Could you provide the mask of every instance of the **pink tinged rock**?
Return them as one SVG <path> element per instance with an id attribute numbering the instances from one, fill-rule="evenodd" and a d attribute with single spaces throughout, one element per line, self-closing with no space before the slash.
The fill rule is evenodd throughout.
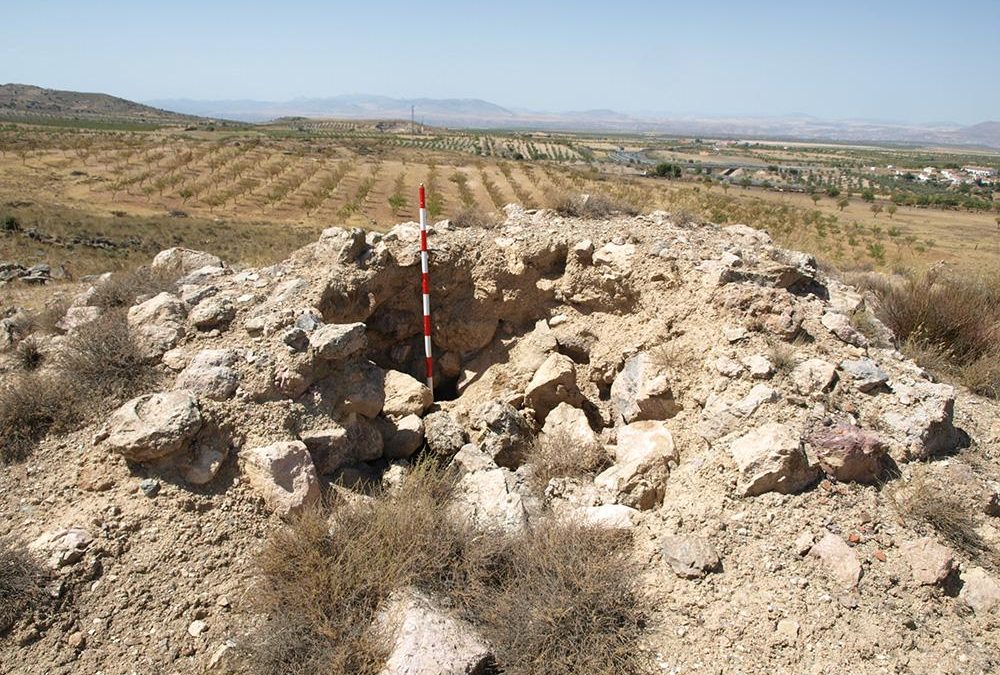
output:
<path id="1" fill-rule="evenodd" d="M 884 471 L 888 445 L 877 433 L 863 430 L 848 424 L 840 424 L 828 429 L 823 429 L 811 435 L 808 440 L 815 450 L 820 467 L 830 476 L 840 481 L 850 481 L 864 483 L 871 483 L 877 481 Z"/>
<path id="2" fill-rule="evenodd" d="M 851 547 L 840 537 L 832 533 L 828 533 L 810 549 L 810 555 L 820 559 L 824 564 L 829 575 L 834 582 L 845 590 L 850 590 L 855 587 L 860 579 L 862 570 L 860 562 Z"/>
<path id="3" fill-rule="evenodd" d="M 815 467 L 810 466 L 799 435 L 785 425 L 778 423 L 767 423 L 734 440 L 730 446 L 730 452 L 740 472 L 738 491 L 744 496 L 754 496 L 769 492 L 794 493 L 802 490 L 815 480 L 817 472 Z"/>
<path id="4" fill-rule="evenodd" d="M 903 543 L 900 547 L 901 553 L 910 566 L 915 582 L 922 585 L 935 585 L 943 583 L 952 571 L 955 563 L 952 552 L 946 547 L 938 543 L 932 537 L 924 537 L 914 541 Z"/>
<path id="5" fill-rule="evenodd" d="M 140 396 L 127 402 L 111 415 L 107 423 L 105 444 L 131 461 L 143 462 L 157 459 L 171 455 L 185 448 L 202 426 L 203 420 L 194 394 L 183 389 Z"/>
<path id="6" fill-rule="evenodd" d="M 283 518 L 292 515 L 317 502 L 320 497 L 320 487 L 315 468 L 306 446 L 301 441 L 287 441 L 242 451 L 240 455 L 242 469 L 250 484 L 263 498 L 267 507 Z"/>

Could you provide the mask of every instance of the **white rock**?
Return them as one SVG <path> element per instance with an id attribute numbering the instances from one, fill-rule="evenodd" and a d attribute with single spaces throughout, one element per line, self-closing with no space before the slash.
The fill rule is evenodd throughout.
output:
<path id="1" fill-rule="evenodd" d="M 305 445 L 299 441 L 287 441 L 241 451 L 240 456 L 242 469 L 250 484 L 263 498 L 268 507 L 280 516 L 287 517 L 317 502 L 320 498 L 320 487 L 313 462 Z"/>
<path id="2" fill-rule="evenodd" d="M 424 384 L 407 374 L 392 369 L 385 372 L 385 398 L 383 406 L 383 414 L 401 417 L 411 415 L 421 415 L 431 406 L 433 396 L 431 390 Z"/>
<path id="3" fill-rule="evenodd" d="M 772 491 L 789 493 L 801 491 L 816 478 L 816 470 L 809 465 L 800 436 L 781 423 L 766 423 L 741 436 L 730 444 L 730 452 L 741 473 L 737 490 L 744 496 L 753 496 Z"/>
<path id="4" fill-rule="evenodd" d="M 185 332 L 186 305 L 174 295 L 164 292 L 128 309 L 127 322 L 131 333 L 136 337 L 143 355 L 150 358 L 159 358 L 164 352 L 175 347 Z"/>
<path id="5" fill-rule="evenodd" d="M 141 396 L 127 402 L 111 415 L 106 426 L 107 435 L 105 442 L 111 449 L 131 461 L 143 462 L 162 458 L 184 449 L 202 426 L 203 419 L 194 394 L 184 389 Z"/>

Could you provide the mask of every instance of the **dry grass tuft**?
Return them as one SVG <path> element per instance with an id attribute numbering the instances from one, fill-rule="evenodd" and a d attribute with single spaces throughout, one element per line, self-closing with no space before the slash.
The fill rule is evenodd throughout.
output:
<path id="1" fill-rule="evenodd" d="M 932 527 L 937 533 L 970 558 L 995 568 L 1000 562 L 997 558 L 996 554 L 978 532 L 972 513 L 953 492 L 936 485 L 927 477 L 925 471 L 916 471 L 906 488 L 899 491 L 893 498 L 897 509 L 908 525 L 920 525 Z"/>
<path id="2" fill-rule="evenodd" d="M 777 342 L 770 345 L 767 357 L 778 372 L 789 372 L 794 369 L 797 364 L 796 350 L 794 345 L 782 342 Z"/>
<path id="3" fill-rule="evenodd" d="M 550 197 L 551 208 L 561 215 L 589 219 L 599 219 L 608 218 L 615 215 L 636 215 L 640 212 L 637 207 L 629 203 L 604 195 L 594 193 L 588 194 L 576 194 L 562 193 Z"/>
<path id="4" fill-rule="evenodd" d="M 78 421 L 80 404 L 75 387 L 65 388 L 62 381 L 44 372 L 15 373 L 0 384 L 0 465 L 22 460 L 27 457 L 42 438 L 51 431 L 65 431 Z"/>
<path id="5" fill-rule="evenodd" d="M 14 349 L 13 354 L 16 365 L 20 370 L 30 372 L 38 369 L 44 360 L 45 356 L 40 344 L 39 340 L 32 336 L 30 336 L 17 343 Z"/>
<path id="6" fill-rule="evenodd" d="M 381 493 L 371 500 L 344 502 L 334 506 L 328 519 L 322 510 L 307 512 L 273 535 L 259 558 L 258 608 L 264 620 L 245 648 L 246 664 L 252 673 L 378 673 L 390 651 L 389 639 L 378 631 L 377 613 L 394 591 L 408 586 L 429 593 L 478 628 L 493 647 L 502 672 L 514 675 L 540 672 L 540 663 L 545 673 L 642 673 L 648 665 L 635 645 L 643 631 L 648 606 L 636 589 L 638 575 L 621 535 L 559 523 L 544 525 L 522 535 L 477 532 L 449 517 L 447 505 L 454 482 L 430 464 L 416 465 L 399 488 Z"/>
<path id="7" fill-rule="evenodd" d="M 22 614 L 34 608 L 39 602 L 42 596 L 41 582 L 44 577 L 44 569 L 38 561 L 23 549 L 4 539 L 0 539 L 0 635 L 6 632 Z"/>
<path id="8" fill-rule="evenodd" d="M 458 228 L 471 228 L 494 229 L 499 225 L 498 221 L 494 214 L 487 213 L 477 208 L 466 208 L 461 211 L 450 219 L 451 224 Z"/>
<path id="9" fill-rule="evenodd" d="M 532 468 L 530 476 L 532 486 L 539 493 L 543 492 L 551 479 L 558 477 L 572 477 L 577 478 L 592 477 L 610 465 L 610 459 L 600 443 L 581 443 L 570 435 L 563 432 L 540 434 L 527 453 L 526 461 Z"/>
<path id="10" fill-rule="evenodd" d="M 142 296 L 152 296 L 164 291 L 173 292 L 181 275 L 177 270 L 157 270 L 147 267 L 139 267 L 132 270 L 116 273 L 107 279 L 95 285 L 95 292 L 89 304 L 106 309 L 127 308 L 135 304 L 136 299 Z"/>

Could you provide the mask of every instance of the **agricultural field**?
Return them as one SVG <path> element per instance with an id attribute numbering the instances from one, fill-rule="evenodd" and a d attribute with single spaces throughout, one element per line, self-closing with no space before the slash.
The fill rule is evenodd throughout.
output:
<path id="1" fill-rule="evenodd" d="M 135 265 L 165 246 L 183 244 L 212 250 L 230 259 L 252 263 L 275 259 L 315 237 L 320 229 L 334 225 L 382 230 L 416 216 L 415 191 L 419 182 L 428 186 L 430 215 L 437 220 L 472 209 L 490 213 L 513 201 L 529 208 L 547 206 L 566 193 L 599 193 L 646 210 L 681 211 L 684 218 L 726 223 L 742 222 L 768 230 L 781 243 L 807 250 L 842 268 L 926 267 L 941 260 L 968 271 L 996 269 L 1000 260 L 1000 197 L 989 180 L 949 184 L 941 178 L 966 165 L 997 167 L 1000 157 L 971 151 L 822 144 L 812 145 L 635 136 L 447 130 L 402 122 L 366 122 L 283 119 L 267 125 L 116 125 L 112 123 L 46 120 L 0 122 L 0 260 L 68 266 L 78 274 Z"/>

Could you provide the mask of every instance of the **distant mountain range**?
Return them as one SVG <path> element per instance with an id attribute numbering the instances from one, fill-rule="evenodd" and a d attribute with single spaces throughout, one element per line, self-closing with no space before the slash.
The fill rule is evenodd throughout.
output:
<path id="1" fill-rule="evenodd" d="M 782 139 L 970 145 L 1000 148 L 1000 122 L 985 122 L 969 127 L 953 124 L 912 124 L 863 120 L 828 121 L 804 115 L 773 117 L 707 116 L 682 116 L 653 113 L 629 114 L 607 109 L 552 113 L 510 109 L 482 99 L 410 99 L 368 95 L 343 95 L 327 98 L 303 98 L 282 102 L 243 100 L 198 101 L 182 99 L 155 100 L 147 102 L 157 107 L 197 115 L 254 122 L 263 122 L 282 117 L 361 119 L 409 119 L 412 107 L 416 120 L 427 124 L 474 128 L 531 129 L 562 131 L 650 133 Z"/>
<path id="2" fill-rule="evenodd" d="M 628 114 L 608 109 L 561 112 L 514 110 L 480 99 L 410 99 L 368 95 L 345 95 L 326 98 L 300 98 L 285 102 L 246 100 L 207 101 L 183 99 L 154 100 L 142 104 L 105 94 L 62 91 L 21 84 L 0 84 L 0 116 L 32 115 L 131 120 L 183 125 L 207 118 L 259 123 L 286 117 L 385 120 L 409 120 L 412 110 L 417 122 L 434 125 L 485 129 L 489 128 L 607 133 L 656 133 L 712 137 L 857 142 L 891 142 L 977 146 L 1000 149 L 1000 121 L 987 121 L 969 127 L 946 123 L 918 124 L 864 120 L 828 121 L 805 115 L 775 117 L 670 115 L 651 112 Z"/>

